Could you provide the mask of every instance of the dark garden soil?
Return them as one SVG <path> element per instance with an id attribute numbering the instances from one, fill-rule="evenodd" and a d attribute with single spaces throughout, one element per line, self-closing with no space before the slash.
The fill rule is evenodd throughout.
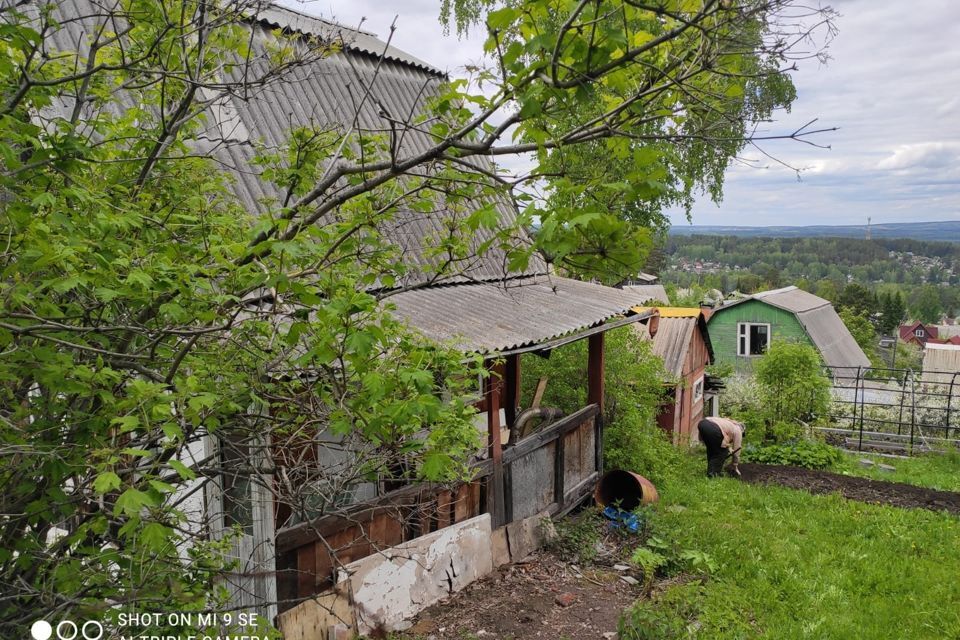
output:
<path id="1" fill-rule="evenodd" d="M 747 463 L 740 466 L 743 481 L 756 484 L 772 484 L 804 490 L 816 494 L 840 493 L 845 498 L 873 504 L 884 504 L 906 508 L 920 508 L 960 515 L 960 493 L 941 491 L 903 483 L 887 482 L 784 465 L 768 465 Z"/>
<path id="2" fill-rule="evenodd" d="M 531 638 L 578 640 L 602 640 L 616 637 L 617 623 L 623 611 L 642 595 L 642 587 L 624 582 L 623 577 L 640 579 L 643 575 L 621 562 L 624 551 L 615 542 L 604 541 L 597 544 L 601 557 L 589 567 L 578 567 L 547 551 L 538 552 L 519 563 L 505 565 L 486 578 L 422 612 L 399 638 L 425 640 L 519 640 Z"/>

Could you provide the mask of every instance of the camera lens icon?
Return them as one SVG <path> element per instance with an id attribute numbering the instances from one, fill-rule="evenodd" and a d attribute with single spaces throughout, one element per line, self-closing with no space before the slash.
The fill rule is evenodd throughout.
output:
<path id="1" fill-rule="evenodd" d="M 56 627 L 56 640 L 99 640 L 103 638 L 105 630 L 100 622 L 93 620 L 86 621 L 80 626 L 70 620 L 61 620 Z M 31 627 L 31 635 L 34 640 L 49 640 L 54 634 L 54 627 L 48 622 L 44 620 L 37 620 Z"/>
<path id="2" fill-rule="evenodd" d="M 31 635 L 34 640 L 49 640 L 53 632 L 53 629 L 50 623 L 44 620 L 36 620 L 31 627 Z"/>

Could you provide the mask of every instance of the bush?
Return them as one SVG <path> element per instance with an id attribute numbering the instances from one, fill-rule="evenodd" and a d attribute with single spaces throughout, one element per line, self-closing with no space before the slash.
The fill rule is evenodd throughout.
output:
<path id="1" fill-rule="evenodd" d="M 768 424 L 783 423 L 813 422 L 827 417 L 831 401 L 829 380 L 823 371 L 819 355 L 813 347 L 805 344 L 785 342 L 774 342 L 763 357 L 758 360 L 755 369 L 756 379 L 760 386 L 760 399 L 768 420 Z"/>
<path id="2" fill-rule="evenodd" d="M 843 455 L 838 449 L 820 441 L 805 439 L 799 439 L 789 443 L 761 446 L 750 444 L 744 448 L 743 457 L 745 461 L 766 464 L 777 464 L 797 466 L 812 469 L 823 469 L 836 465 L 843 461 Z"/>

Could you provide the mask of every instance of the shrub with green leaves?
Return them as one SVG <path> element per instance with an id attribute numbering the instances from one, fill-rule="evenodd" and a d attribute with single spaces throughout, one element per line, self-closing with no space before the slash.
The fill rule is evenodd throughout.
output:
<path id="1" fill-rule="evenodd" d="M 773 341 L 766 354 L 759 359 L 754 368 L 756 379 L 760 386 L 760 400 L 770 423 L 787 422 L 813 422 L 827 416 L 830 404 L 829 381 L 823 370 L 819 354 L 811 345 L 779 341 Z"/>
<path id="2" fill-rule="evenodd" d="M 843 461 L 843 454 L 836 448 L 823 442 L 804 438 L 783 444 L 761 445 L 748 444 L 744 449 L 743 459 L 748 462 L 797 466 L 812 469 L 826 469 Z"/>

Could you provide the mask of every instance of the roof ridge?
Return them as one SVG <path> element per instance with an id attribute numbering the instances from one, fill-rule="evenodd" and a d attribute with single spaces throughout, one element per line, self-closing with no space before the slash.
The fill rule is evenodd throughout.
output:
<path id="1" fill-rule="evenodd" d="M 269 0 L 255 4 L 252 19 L 258 22 L 307 35 L 322 38 L 330 38 L 338 30 L 349 32 L 341 34 L 344 48 L 375 57 L 393 61 L 429 72 L 434 75 L 446 78 L 448 74 L 437 67 L 379 38 L 375 33 L 347 26 L 332 20 L 289 8 Z M 349 40 L 342 36 L 349 36 Z"/>
<path id="2" fill-rule="evenodd" d="M 331 27 L 345 29 L 357 33 L 379 38 L 379 35 L 375 32 L 362 29 L 350 26 L 332 19 L 310 13 L 280 4 L 277 2 L 269 1 L 264 3 L 264 8 L 268 8 L 281 11 L 295 14 L 301 17 L 322 22 Z"/>

